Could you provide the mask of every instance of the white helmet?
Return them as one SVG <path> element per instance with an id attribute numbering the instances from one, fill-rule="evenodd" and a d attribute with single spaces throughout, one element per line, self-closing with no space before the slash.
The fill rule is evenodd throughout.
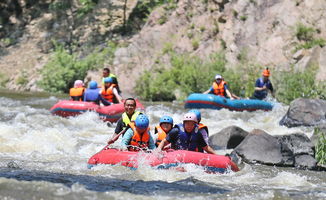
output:
<path id="1" fill-rule="evenodd" d="M 195 113 L 191 112 L 189 112 L 185 114 L 183 118 L 183 121 L 193 121 L 197 123 L 198 123 L 197 117 Z"/>
<path id="2" fill-rule="evenodd" d="M 216 74 L 215 79 L 215 80 L 220 79 L 222 79 L 222 76 L 220 74 Z"/>
<path id="3" fill-rule="evenodd" d="M 85 86 L 84 85 L 84 84 L 82 80 L 77 80 L 74 82 L 74 87 L 76 88 Z"/>

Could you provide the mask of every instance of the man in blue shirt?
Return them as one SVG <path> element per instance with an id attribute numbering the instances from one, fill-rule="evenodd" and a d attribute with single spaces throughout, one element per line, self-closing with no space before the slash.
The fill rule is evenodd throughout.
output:
<path id="1" fill-rule="evenodd" d="M 261 77 L 257 79 L 255 85 L 255 89 L 254 93 L 252 97 L 249 98 L 253 99 L 257 99 L 262 100 L 266 98 L 268 94 L 268 91 L 270 91 L 273 97 L 275 97 L 274 92 L 274 90 L 272 84 L 269 79 L 270 73 L 269 69 L 267 67 L 263 72 Z"/>

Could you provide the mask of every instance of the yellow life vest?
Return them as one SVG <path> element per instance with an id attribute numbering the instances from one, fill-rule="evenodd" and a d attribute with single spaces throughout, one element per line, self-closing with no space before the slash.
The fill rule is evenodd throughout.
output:
<path id="1" fill-rule="evenodd" d="M 131 121 L 135 121 L 137 117 L 140 113 L 139 111 L 135 111 L 131 117 L 131 119 L 130 119 L 125 111 L 122 115 L 123 127 L 127 127 L 127 126 Z"/>

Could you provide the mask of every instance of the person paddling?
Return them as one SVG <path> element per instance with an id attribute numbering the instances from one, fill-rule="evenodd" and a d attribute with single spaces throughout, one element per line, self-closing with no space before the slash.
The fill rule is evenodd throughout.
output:
<path id="1" fill-rule="evenodd" d="M 158 146 L 162 141 L 162 140 L 166 138 L 166 136 L 173 127 L 173 118 L 169 116 L 164 116 L 160 118 L 159 125 L 155 127 L 155 133 L 153 137 L 154 137 L 155 145 Z"/>
<path id="2" fill-rule="evenodd" d="M 240 98 L 233 94 L 229 91 L 227 83 L 226 83 L 221 75 L 217 74 L 215 77 L 215 80 L 210 88 L 202 94 L 207 94 L 211 93 L 219 96 L 226 97 L 226 96 L 230 98 L 231 100 L 236 99 L 240 99 Z"/>
<path id="3" fill-rule="evenodd" d="M 111 73 L 109 68 L 104 68 L 102 72 L 102 86 L 106 85 L 105 84 L 105 78 L 110 78 L 108 77 L 112 78 L 113 82 L 114 85 L 115 83 L 118 92 L 119 94 L 121 93 L 118 82 L 116 75 L 115 75 Z"/>
<path id="4" fill-rule="evenodd" d="M 116 87 L 116 84 L 113 84 L 113 79 L 110 77 L 108 77 L 104 79 L 104 85 L 101 90 L 101 94 L 103 98 L 112 103 L 119 102 L 117 103 L 122 103 L 122 97 L 120 96 Z"/>
<path id="5" fill-rule="evenodd" d="M 122 138 L 121 145 L 123 148 L 127 148 L 128 146 L 128 150 L 134 151 L 151 149 L 155 149 L 155 146 L 154 141 L 150 133 L 149 128 L 149 120 L 147 116 L 143 114 L 144 115 L 138 115 L 135 121 L 130 122 L 129 125 L 130 129 L 127 129 L 127 130 Z"/>
<path id="6" fill-rule="evenodd" d="M 108 144 L 111 144 L 115 142 L 119 137 L 116 137 L 122 132 L 123 134 L 121 135 L 124 135 L 124 132 L 121 131 L 128 129 L 129 128 L 128 125 L 131 121 L 135 121 L 138 115 L 142 114 L 141 112 L 137 111 L 136 110 L 136 100 L 133 98 L 127 98 L 124 102 L 124 108 L 125 112 L 123 113 L 121 118 L 118 120 L 117 125 L 115 129 L 115 132 L 111 138 L 108 142 Z M 110 124 L 112 123 L 108 123 L 108 126 L 112 125 Z M 115 140 L 113 139 L 116 138 Z"/>
<path id="7" fill-rule="evenodd" d="M 158 147 L 158 151 L 162 150 L 165 146 L 171 143 L 171 148 L 177 150 L 177 149 L 203 152 L 204 149 L 207 153 L 213 154 L 217 154 L 214 151 L 207 143 L 204 139 L 200 129 L 198 129 L 198 124 L 197 126 L 198 121 L 196 116 L 195 113 L 189 112 L 184 115 L 183 120 L 183 124 L 179 124 L 174 127 L 169 133 L 166 138 L 162 141 Z"/>
<path id="8" fill-rule="evenodd" d="M 274 98 L 275 98 L 274 90 L 272 84 L 269 79 L 270 75 L 270 71 L 267 67 L 262 73 L 262 77 L 258 78 L 256 81 L 255 86 L 255 90 L 253 96 L 249 98 L 252 99 L 257 99 L 262 100 L 266 98 L 268 94 L 268 92 L 269 90 Z"/>

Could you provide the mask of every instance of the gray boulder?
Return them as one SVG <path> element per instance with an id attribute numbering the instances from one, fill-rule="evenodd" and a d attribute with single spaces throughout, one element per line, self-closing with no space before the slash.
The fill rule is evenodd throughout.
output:
<path id="1" fill-rule="evenodd" d="M 299 155 L 305 154 L 309 155 L 314 156 L 314 146 L 310 139 L 304 134 L 302 133 L 295 133 L 293 134 L 288 135 L 276 136 L 276 137 L 282 145 L 286 145 L 291 152 L 292 152 L 294 156 Z"/>
<path id="2" fill-rule="evenodd" d="M 305 154 L 303 155 L 299 155 L 295 156 L 295 161 L 294 165 L 296 168 L 305 169 L 316 169 L 317 166 L 317 162 L 315 158 L 314 157 L 310 155 Z"/>
<path id="3" fill-rule="evenodd" d="M 278 139 L 282 146 L 286 146 L 287 148 L 290 152 L 287 153 L 292 154 L 293 154 L 294 160 L 294 167 L 302 169 L 315 169 L 317 164 L 317 162 L 315 158 L 314 157 L 315 153 L 314 149 L 314 145 L 309 138 L 305 135 L 301 133 L 297 133 L 289 135 L 276 136 L 277 140 Z M 288 152 L 284 152 L 281 154 L 283 154 Z"/>
<path id="4" fill-rule="evenodd" d="M 234 150 L 245 162 L 252 163 L 256 163 L 256 162 L 269 165 L 289 166 L 293 166 L 294 162 L 293 155 L 286 145 L 282 146 L 278 139 L 259 129 L 255 129 L 242 141 L 240 145 L 237 146 Z"/>
<path id="5" fill-rule="evenodd" d="M 300 98 L 291 102 L 290 106 L 286 114 L 282 119 L 279 124 L 282 125 L 289 127 L 306 126 L 317 126 L 326 122 L 326 102 L 325 100 L 315 99 L 308 99 Z"/>
<path id="6" fill-rule="evenodd" d="M 237 147 L 244 139 L 249 133 L 239 127 L 235 126 L 231 126 L 221 130 L 221 131 L 209 137 L 209 143 L 212 148 L 217 149 L 233 149 Z"/>

